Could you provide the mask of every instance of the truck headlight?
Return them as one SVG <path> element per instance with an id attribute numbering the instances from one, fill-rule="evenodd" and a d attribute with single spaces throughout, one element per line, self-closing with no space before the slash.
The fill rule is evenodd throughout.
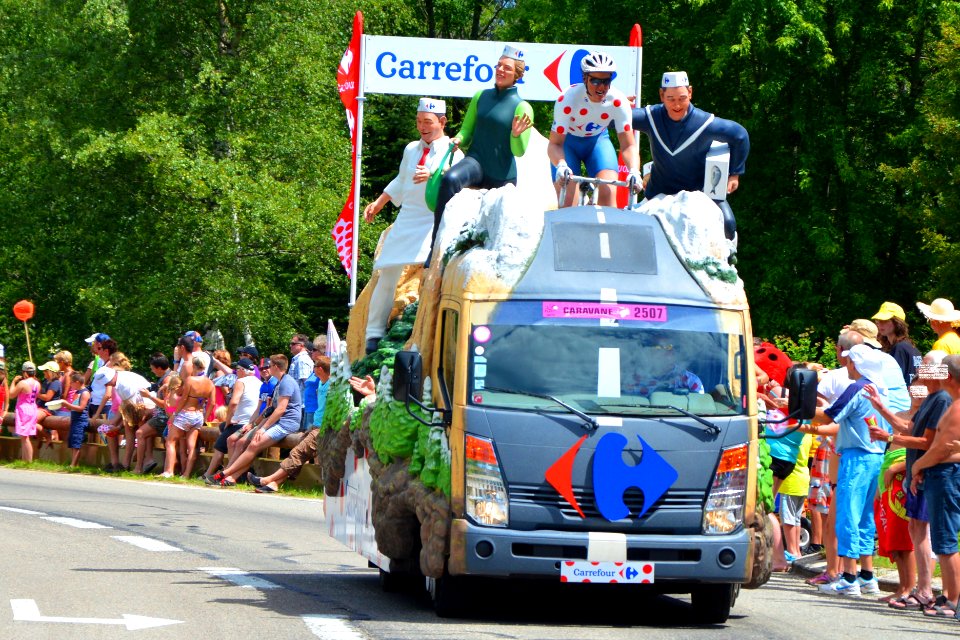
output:
<path id="1" fill-rule="evenodd" d="M 500 467 L 492 441 L 488 439 L 467 435 L 465 445 L 466 460 L 465 469 L 465 483 L 466 513 L 474 522 L 484 525 L 506 527 L 508 523 L 509 511 L 507 492 Z"/>
<path id="2" fill-rule="evenodd" d="M 719 535 L 732 533 L 742 525 L 746 495 L 748 473 L 749 445 L 745 444 L 732 448 L 724 449 L 706 500 L 702 528 L 703 535 Z"/>

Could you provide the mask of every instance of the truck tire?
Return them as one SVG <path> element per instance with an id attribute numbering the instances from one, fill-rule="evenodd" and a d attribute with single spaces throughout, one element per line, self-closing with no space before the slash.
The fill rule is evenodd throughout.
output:
<path id="1" fill-rule="evenodd" d="M 740 584 L 713 584 L 696 587 L 691 593 L 691 600 L 695 616 L 700 623 L 707 624 L 721 624 L 726 622 L 739 593 Z"/>
<path id="2" fill-rule="evenodd" d="M 404 591 L 410 580 L 408 575 L 397 572 L 388 572 L 381 568 L 379 571 L 379 583 L 383 592 L 388 593 L 398 593 Z"/>
<path id="3" fill-rule="evenodd" d="M 445 573 L 440 579 L 427 578 L 427 583 L 436 613 L 440 618 L 455 618 L 464 617 L 468 614 L 469 608 L 473 603 L 471 597 L 471 585 L 468 578 L 459 576 L 451 576 Z"/>

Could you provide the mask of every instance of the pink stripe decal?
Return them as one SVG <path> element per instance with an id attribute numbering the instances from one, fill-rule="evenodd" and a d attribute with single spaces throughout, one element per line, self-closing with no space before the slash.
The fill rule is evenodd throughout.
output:
<path id="1" fill-rule="evenodd" d="M 615 319 L 654 322 L 667 322 L 667 307 L 660 305 L 644 305 L 588 302 L 543 301 L 542 314 L 544 318 L 609 319 Z"/>

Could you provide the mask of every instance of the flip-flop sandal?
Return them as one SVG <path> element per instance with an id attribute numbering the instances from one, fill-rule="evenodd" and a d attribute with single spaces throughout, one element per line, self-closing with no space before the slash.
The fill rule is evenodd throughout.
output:
<path id="1" fill-rule="evenodd" d="M 275 493 L 277 490 L 268 485 L 263 484 L 256 487 L 255 490 L 256 493 Z"/>
<path id="2" fill-rule="evenodd" d="M 893 609 L 899 611 L 922 611 L 928 608 L 932 608 L 935 603 L 935 599 L 921 596 L 916 593 L 912 593 L 906 597 L 889 602 L 888 606 Z"/>
<path id="3" fill-rule="evenodd" d="M 930 608 L 924 609 L 923 614 L 929 617 L 939 617 L 952 618 L 956 617 L 957 612 L 957 608 L 956 604 L 950 603 L 945 597 L 941 595 L 937 599 L 934 605 Z"/>
<path id="4" fill-rule="evenodd" d="M 891 594 L 878 598 L 878 602 L 888 604 L 894 601 L 899 601 L 903 600 L 908 596 L 898 596 L 895 594 Z"/>

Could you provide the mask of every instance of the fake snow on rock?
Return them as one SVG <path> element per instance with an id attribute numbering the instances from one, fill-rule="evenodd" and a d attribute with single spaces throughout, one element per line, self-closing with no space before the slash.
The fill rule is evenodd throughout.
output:
<path id="1" fill-rule="evenodd" d="M 534 131 L 525 155 L 517 159 L 517 186 L 510 185 L 486 191 L 465 189 L 455 196 L 447 205 L 438 235 L 439 245 L 443 253 L 459 254 L 469 249 L 458 268 L 467 283 L 476 276 L 499 280 L 501 285 L 511 287 L 517 283 L 538 248 L 544 225 L 544 212 L 557 209 L 557 200 L 550 174 L 550 165 L 546 155 L 546 138 Z"/>
<path id="2" fill-rule="evenodd" d="M 704 193 L 683 191 L 675 195 L 661 195 L 651 200 L 644 201 L 638 208 L 636 212 L 654 216 L 659 220 L 672 246 L 703 289 L 715 302 L 723 304 L 746 303 L 743 283 L 734 267 L 728 264 L 728 257 L 735 252 L 735 244 L 725 237 L 722 214 L 717 205 Z"/>
<path id="3" fill-rule="evenodd" d="M 502 188 L 488 192 L 482 201 L 478 219 L 473 230 L 474 234 L 482 233 L 485 239 L 482 246 L 466 254 L 460 268 L 468 281 L 477 273 L 491 274 L 501 279 L 506 286 L 512 287 L 518 282 L 530 260 L 538 248 L 543 231 L 544 215 L 542 209 L 533 209 L 524 192 L 512 186 Z"/>

